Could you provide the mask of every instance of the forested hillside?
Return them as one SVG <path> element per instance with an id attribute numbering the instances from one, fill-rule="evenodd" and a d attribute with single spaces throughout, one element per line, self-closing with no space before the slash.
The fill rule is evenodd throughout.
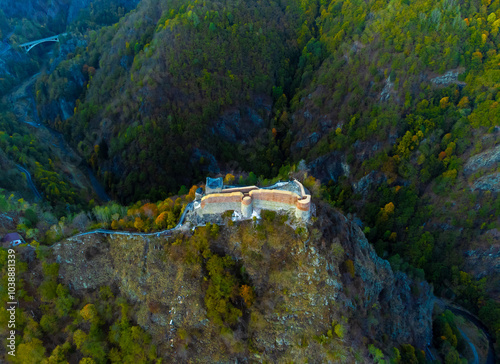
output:
<path id="1" fill-rule="evenodd" d="M 500 337 L 500 275 L 496 263 L 500 256 L 492 249 L 499 245 L 500 115 L 500 0 L 390 1 L 326 0 L 238 1 L 143 0 L 130 14 L 113 9 L 108 26 L 100 28 L 91 13 L 73 24 L 83 40 L 52 72 L 42 72 L 36 84 L 36 104 L 42 120 L 61 132 L 94 170 L 110 194 L 122 203 L 163 200 L 209 175 L 229 174 L 287 178 L 290 171 L 305 170 L 312 176 L 305 183 L 315 195 L 347 213 L 360 224 L 379 256 L 389 259 L 394 269 L 421 274 L 434 285 L 436 294 L 454 300 L 478 315 L 489 327 L 493 336 Z M 120 226 L 131 227 L 133 219 L 123 219 Z"/>
<path id="2" fill-rule="evenodd" d="M 254 170 L 259 174 L 276 175 L 287 149 L 277 145 L 269 128 L 274 94 L 276 99 L 280 98 L 284 88 L 290 92 L 300 50 L 305 46 L 310 36 L 307 22 L 313 23 L 314 9 L 309 9 L 311 5 L 290 1 L 280 5 L 272 1 L 250 2 L 209 2 L 205 3 L 146 1 L 116 25 L 92 34 L 88 49 L 80 49 L 53 74 L 39 81 L 37 100 L 42 115 L 58 129 L 65 132 L 94 166 L 116 197 L 131 200 L 147 196 L 158 198 L 165 192 L 178 190 L 179 185 L 204 176 L 207 171 L 218 172 L 226 163 L 234 168 Z M 56 80 L 63 78 L 71 79 L 77 73 L 71 70 L 74 65 L 88 78 L 87 83 L 75 104 L 76 115 L 64 121 L 58 109 L 53 107 L 54 100 L 65 91 L 64 84 Z M 235 152 L 235 145 L 250 146 L 253 156 L 260 155 L 259 149 L 266 148 L 266 159 L 250 158 L 242 149 Z M 133 190 L 139 182 L 144 188 Z"/>
<path id="3" fill-rule="evenodd" d="M 0 113 L 0 164 L 2 171 L 0 175 L 0 185 L 2 189 L 12 192 L 19 192 L 19 197 L 25 196 L 31 199 L 36 199 L 27 181 L 27 177 L 15 166 L 20 166 L 32 172 L 32 179 L 45 200 L 53 205 L 60 214 L 71 207 L 74 212 L 84 207 L 85 193 L 76 186 L 60 171 L 66 168 L 53 152 L 50 147 L 40 142 L 34 134 L 30 132 L 28 126 L 19 122 L 12 113 Z"/>
<path id="4" fill-rule="evenodd" d="M 4 95 L 26 78 L 38 72 L 50 62 L 53 68 L 59 63 L 57 59 L 49 59 L 55 53 L 49 51 L 56 48 L 52 42 L 41 44 L 33 48 L 28 55 L 16 46 L 20 44 L 67 32 L 71 32 L 73 38 L 77 38 L 91 29 L 97 29 L 114 23 L 129 10 L 136 6 L 138 0 L 58 0 L 54 1 L 38 0 L 16 1 L 0 0 L 0 96 Z M 58 56 L 64 58 L 68 52 L 59 52 Z M 71 49 L 71 40 L 68 45 Z"/>
<path id="5" fill-rule="evenodd" d="M 41 126 L 39 118 L 36 114 L 33 87 L 33 81 L 39 72 L 50 73 L 78 46 L 86 44 L 85 34 L 92 29 L 98 29 L 103 26 L 113 24 L 138 2 L 134 0 L 113 1 L 109 0 L 85 1 L 60 1 L 30 0 L 25 2 L 0 1 L 0 98 L 0 163 L 1 167 L 0 180 L 1 200 L 4 196 L 16 206 L 19 198 L 37 202 L 41 211 L 47 209 L 58 218 L 64 215 L 74 213 L 92 206 L 97 196 L 92 194 L 90 183 L 84 175 L 86 162 L 69 150 L 62 136 L 54 131 Z M 44 43 L 36 46 L 27 53 L 17 45 L 57 34 L 65 32 L 69 34 L 60 38 L 61 43 Z M 4 200 L 0 211 L 8 210 Z M 32 185 L 25 172 L 30 174 Z M 55 217 L 47 218 L 51 223 Z"/>
<path id="6" fill-rule="evenodd" d="M 437 294 L 454 299 L 480 315 L 498 335 L 499 316 L 498 299 L 499 271 L 493 267 L 498 256 L 490 253 L 498 243 L 500 204 L 498 197 L 500 121 L 500 58 L 498 54 L 500 2 L 416 2 L 394 2 L 384 8 L 380 2 L 365 3 L 333 2 L 320 13 L 318 38 L 311 41 L 303 54 L 304 76 L 302 85 L 290 104 L 292 121 L 283 128 L 294 130 L 293 160 L 306 159 L 313 175 L 328 183 L 324 190 L 324 196 L 343 209 L 357 214 L 365 225 L 364 230 L 380 256 L 388 257 L 394 266 L 402 268 L 407 263 L 416 268 L 424 269 L 427 279 L 435 284 Z M 313 54 L 326 49 L 327 54 L 320 66 Z M 487 252 L 490 258 L 478 265 L 477 258 Z"/>

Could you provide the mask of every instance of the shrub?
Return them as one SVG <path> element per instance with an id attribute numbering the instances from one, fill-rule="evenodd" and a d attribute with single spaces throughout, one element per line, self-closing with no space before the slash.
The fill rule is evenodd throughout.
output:
<path id="1" fill-rule="evenodd" d="M 271 222 L 275 221 L 277 214 L 277 212 L 268 210 L 262 210 L 261 212 L 261 216 L 264 221 Z"/>
<path id="2" fill-rule="evenodd" d="M 351 276 L 353 279 L 355 275 L 355 269 L 353 261 L 351 259 L 347 259 L 344 264 L 347 271 Z"/>

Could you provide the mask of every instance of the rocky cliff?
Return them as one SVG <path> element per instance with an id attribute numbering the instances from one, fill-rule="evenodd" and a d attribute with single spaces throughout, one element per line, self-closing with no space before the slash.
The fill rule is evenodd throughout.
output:
<path id="1" fill-rule="evenodd" d="M 393 272 L 388 262 L 378 257 L 357 225 L 329 207 L 318 206 L 318 217 L 307 233 L 292 230 L 280 217 L 255 224 L 245 223 L 221 228 L 218 234 L 207 237 L 211 252 L 220 256 L 229 256 L 243 278 L 255 290 L 255 300 L 231 330 L 220 330 L 207 316 L 207 308 L 203 300 L 207 291 L 207 275 L 201 254 L 194 253 L 202 243 L 203 228 L 198 230 L 193 237 L 150 238 L 119 236 L 87 236 L 62 242 L 54 246 L 54 259 L 61 264 L 60 276 L 78 295 L 104 285 L 111 285 L 136 304 L 136 319 L 152 336 L 167 361 L 188 355 L 193 361 L 210 362 L 249 358 L 259 361 L 286 362 L 290 361 L 337 362 L 367 361 L 369 357 L 366 347 L 371 343 L 387 352 L 394 346 L 408 342 L 422 349 L 431 339 L 431 316 L 434 298 L 430 286 L 425 282 L 414 282 L 401 272 Z"/>

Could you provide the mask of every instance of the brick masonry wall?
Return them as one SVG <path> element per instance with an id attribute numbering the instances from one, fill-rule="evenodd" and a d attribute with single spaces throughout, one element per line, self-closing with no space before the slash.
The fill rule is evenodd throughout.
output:
<path id="1" fill-rule="evenodd" d="M 271 190 L 254 190 L 250 192 L 250 194 L 254 201 L 254 206 L 260 203 L 260 201 L 272 202 L 282 204 L 286 204 L 295 207 L 296 202 L 298 199 L 298 195 L 294 193 L 289 191 Z"/>
<path id="2" fill-rule="evenodd" d="M 297 201 L 296 205 L 297 209 L 305 212 L 309 212 L 310 211 L 311 197 L 308 195 L 305 196 L 305 197 Z"/>
<path id="3" fill-rule="evenodd" d="M 201 215 L 210 214 L 221 214 L 227 211 L 232 210 L 236 211 L 241 212 L 241 202 L 235 203 L 237 202 L 223 202 L 219 203 L 212 203 L 205 205 L 205 207 L 200 209 L 200 213 Z"/>
<path id="4" fill-rule="evenodd" d="M 211 194 L 203 197 L 201 201 L 201 214 L 220 214 L 226 211 L 231 210 L 241 211 L 241 202 L 243 198 L 243 194 L 240 192 L 236 192 L 232 193 L 216 194 Z"/>
<path id="5" fill-rule="evenodd" d="M 215 194 L 211 194 L 203 197 L 201 200 L 201 206 L 203 209 L 206 205 L 210 204 L 221 203 L 241 203 L 241 202 L 243 198 L 243 193 L 239 192 L 235 192 L 233 193 L 223 194 L 219 193 Z"/>
<path id="6" fill-rule="evenodd" d="M 251 205 L 255 208 L 275 211 L 282 210 L 292 211 L 303 210 L 297 215 L 308 215 L 310 204 L 310 195 L 302 199 L 295 193 L 289 191 L 256 189 L 252 190 L 248 193 L 252 199 Z M 217 193 L 204 196 L 201 200 L 201 205 L 200 214 L 221 214 L 229 210 L 242 211 L 242 202 L 244 195 L 242 192 L 234 192 L 230 193 Z"/>

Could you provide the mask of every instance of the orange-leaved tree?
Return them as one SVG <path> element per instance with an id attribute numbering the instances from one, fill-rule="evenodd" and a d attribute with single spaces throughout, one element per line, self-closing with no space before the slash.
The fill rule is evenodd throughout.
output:
<path id="1" fill-rule="evenodd" d="M 255 294 L 252 287 L 251 287 L 247 285 L 242 285 L 240 288 L 240 295 L 243 299 L 248 308 L 249 307 L 253 304 L 253 303 L 255 300 Z"/>

